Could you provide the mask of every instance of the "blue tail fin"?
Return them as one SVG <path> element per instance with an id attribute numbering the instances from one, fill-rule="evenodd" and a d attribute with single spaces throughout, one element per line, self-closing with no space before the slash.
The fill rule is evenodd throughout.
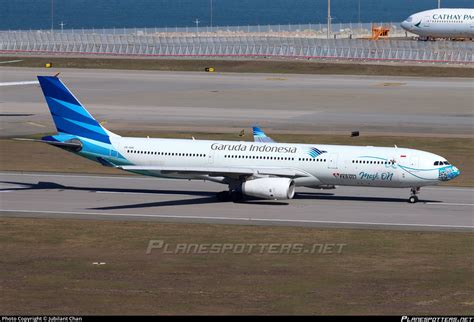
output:
<path id="1" fill-rule="evenodd" d="M 255 142 L 274 143 L 275 143 L 275 141 L 266 135 L 264 132 L 259 126 L 255 125 L 254 125 L 252 129 L 253 129 L 253 133 L 254 139 Z"/>
<path id="2" fill-rule="evenodd" d="M 110 143 L 109 136 L 110 132 L 106 131 L 92 116 L 63 83 L 57 76 L 38 76 L 38 79 L 58 132 L 74 135 L 106 143 Z"/>

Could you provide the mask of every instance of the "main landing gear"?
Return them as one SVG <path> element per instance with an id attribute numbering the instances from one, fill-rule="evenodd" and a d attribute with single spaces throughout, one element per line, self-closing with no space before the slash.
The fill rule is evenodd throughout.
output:
<path id="1" fill-rule="evenodd" d="M 417 194 L 419 194 L 420 190 L 420 187 L 413 187 L 415 188 L 411 188 L 411 196 L 409 197 L 408 202 L 413 204 L 418 202 L 419 201 L 419 197 L 418 199 Z"/>
<path id="2" fill-rule="evenodd" d="M 244 198 L 243 194 L 241 192 L 234 190 L 230 191 L 224 191 L 217 193 L 217 195 L 216 196 L 219 201 L 225 202 L 230 201 L 235 202 L 239 202 L 243 200 Z"/>

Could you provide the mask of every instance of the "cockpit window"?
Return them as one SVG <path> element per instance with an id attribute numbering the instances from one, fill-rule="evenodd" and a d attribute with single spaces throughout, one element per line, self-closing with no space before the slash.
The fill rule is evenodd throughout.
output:
<path id="1" fill-rule="evenodd" d="M 451 164 L 447 161 L 435 161 L 434 164 L 435 166 L 442 165 L 449 165 Z"/>
<path id="2" fill-rule="evenodd" d="M 446 161 L 444 161 L 444 165 L 450 165 L 450 163 Z"/>
<path id="3" fill-rule="evenodd" d="M 439 164 L 439 161 L 435 161 L 434 164 L 436 166 L 440 165 Z"/>

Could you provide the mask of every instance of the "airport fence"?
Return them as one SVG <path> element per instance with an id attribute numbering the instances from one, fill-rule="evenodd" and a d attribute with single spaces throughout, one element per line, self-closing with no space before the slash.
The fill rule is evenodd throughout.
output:
<path id="1" fill-rule="evenodd" d="M 59 29 L 54 32 L 78 34 L 76 33 L 89 34 L 101 34 L 105 35 L 112 34 L 126 34 L 147 35 L 161 33 L 252 33 L 290 33 L 294 34 L 303 33 L 311 33 L 313 37 L 327 38 L 327 23 L 309 23 L 307 24 L 291 24 L 232 26 L 191 26 L 177 27 L 179 26 L 157 27 L 129 28 L 98 28 L 86 29 L 82 28 L 70 29 Z M 389 27 L 391 36 L 402 36 L 406 34 L 404 30 L 400 27 L 400 22 L 384 22 L 360 23 L 334 23 L 331 25 L 330 38 L 346 38 L 351 36 L 356 37 L 365 37 L 370 36 L 373 25 Z M 50 30 L 42 30 L 47 32 Z"/>
<path id="2" fill-rule="evenodd" d="M 373 41 L 364 39 L 323 39 L 305 36 L 292 36 L 276 34 L 261 35 L 244 33 L 240 34 L 172 33 L 122 33 L 118 34 L 110 33 L 32 31 L 2 31 L 0 35 L 0 53 L 48 53 L 86 55 L 145 56 L 180 57 L 271 57 L 317 59 L 359 60 L 366 61 L 405 61 L 455 63 L 469 64 L 474 63 L 474 42 L 398 40 L 394 39 Z"/>

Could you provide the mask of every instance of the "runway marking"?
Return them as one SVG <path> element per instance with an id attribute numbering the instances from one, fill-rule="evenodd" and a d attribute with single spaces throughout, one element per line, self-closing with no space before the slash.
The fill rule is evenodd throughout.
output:
<path id="1" fill-rule="evenodd" d="M 0 62 L 0 64 L 4 64 L 13 63 L 24 61 L 22 60 L 12 60 L 8 61 L 4 61 Z"/>
<path id="2" fill-rule="evenodd" d="M 286 78 L 280 77 L 267 77 L 266 80 L 281 80 L 279 81 L 283 80 L 287 80 Z"/>
<path id="3" fill-rule="evenodd" d="M 427 202 L 424 204 L 431 205 L 438 205 L 455 206 L 474 206 L 474 204 L 457 203 L 450 203 L 442 202 L 438 203 L 434 202 Z"/>
<path id="4" fill-rule="evenodd" d="M 33 122 L 26 122 L 27 124 L 38 127 L 44 128 L 47 126 Z"/>
<path id="5" fill-rule="evenodd" d="M 39 82 L 37 81 L 24 81 L 22 82 L 0 82 L 0 86 L 13 86 L 28 85 L 32 85 L 39 84 Z"/>
<path id="6" fill-rule="evenodd" d="M 95 191 L 95 193 L 108 194 L 122 194 L 139 195 L 146 195 L 155 194 L 152 192 L 125 192 L 107 191 Z"/>
<path id="7" fill-rule="evenodd" d="M 470 191 L 474 192 L 474 188 L 458 188 L 454 187 L 450 188 L 434 187 L 423 187 L 422 190 L 436 190 L 453 191 Z"/>
<path id="8" fill-rule="evenodd" d="M 379 87 L 387 87 L 402 86 L 406 85 L 406 83 L 396 82 L 385 82 L 383 83 L 377 84 L 374 86 Z"/>
<path id="9" fill-rule="evenodd" d="M 19 210 L 9 209 L 0 209 L 0 212 L 34 213 L 51 214 L 82 215 L 94 216 L 139 217 L 159 218 L 168 219 L 199 219 L 210 220 L 233 221 L 262 222 L 303 223 L 330 224 L 348 225 L 371 226 L 383 226 L 406 227 L 446 228 L 469 229 L 474 229 L 474 226 L 443 225 L 423 224 L 384 223 L 366 222 L 354 222 L 332 221 L 303 220 L 293 219 L 273 219 L 259 218 L 237 217 L 188 216 L 168 215 L 136 214 L 105 213 L 89 212 L 76 212 L 54 211 Z"/>

